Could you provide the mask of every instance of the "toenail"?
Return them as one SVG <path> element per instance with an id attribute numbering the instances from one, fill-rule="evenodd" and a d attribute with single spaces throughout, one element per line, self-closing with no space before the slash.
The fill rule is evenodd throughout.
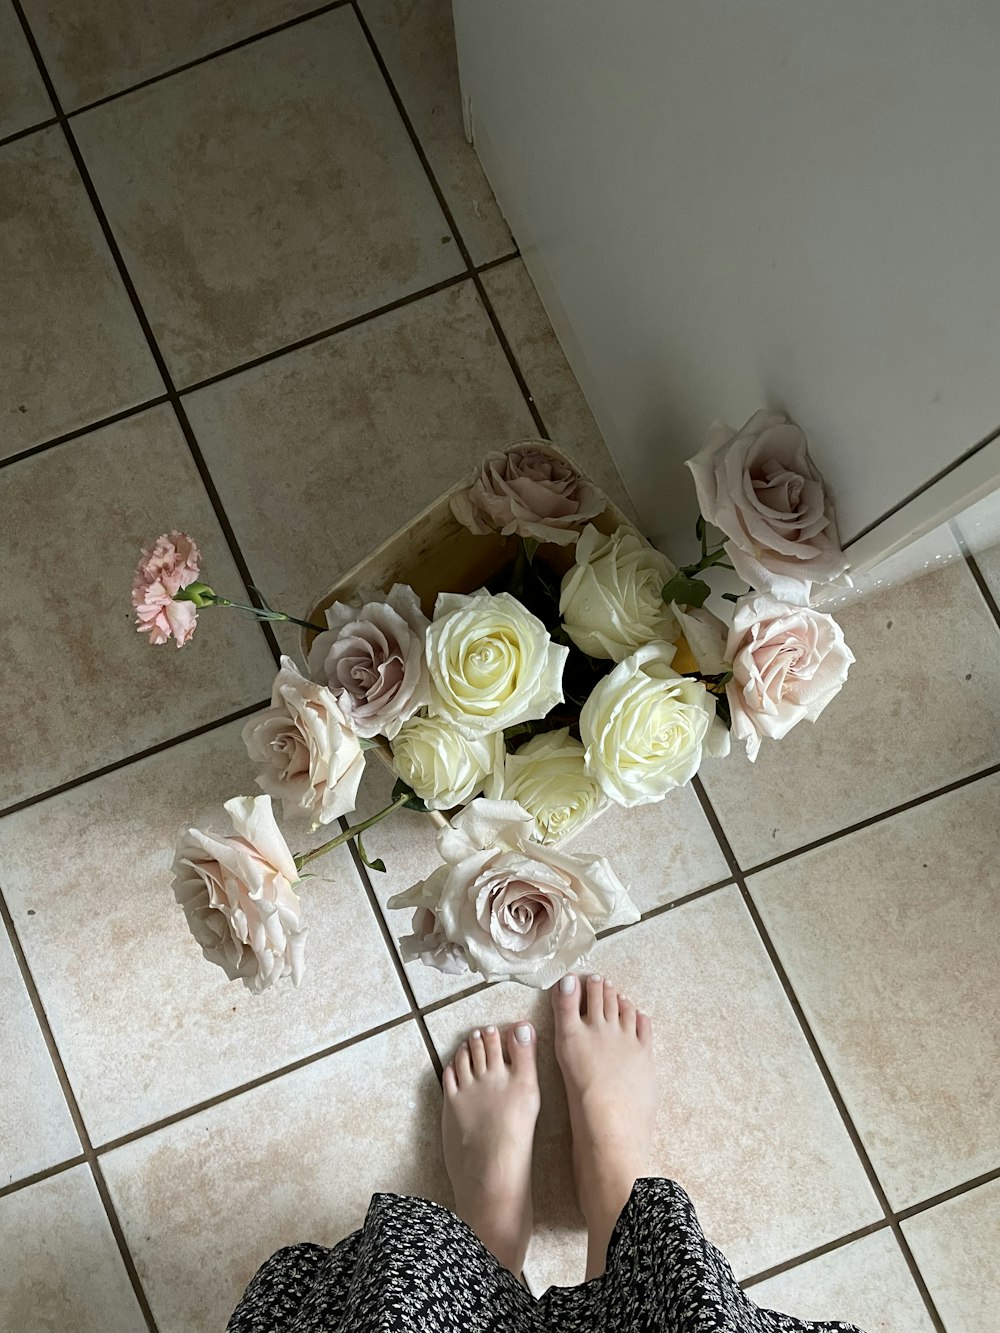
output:
<path id="1" fill-rule="evenodd" d="M 590 978 L 590 982 L 598 983 L 602 981 L 602 978 L 600 974 L 592 974 Z"/>
<path id="2" fill-rule="evenodd" d="M 493 1025 L 489 1025 L 485 1030 L 487 1034 L 493 1035 L 496 1031 L 496 1027 Z"/>
<path id="3" fill-rule="evenodd" d="M 560 992 L 568 994 L 574 991 L 576 986 L 576 977 L 572 974 L 568 974 L 562 978 L 559 984 Z"/>
<path id="4" fill-rule="evenodd" d="M 478 1028 L 471 1033 L 472 1039 L 477 1039 L 481 1038 L 481 1032 Z"/>
<path id="5" fill-rule="evenodd" d="M 522 1044 L 526 1044 L 530 1042 L 532 1038 L 532 1029 L 530 1025 L 526 1024 L 520 1024 L 515 1029 L 515 1037 L 518 1042 Z"/>

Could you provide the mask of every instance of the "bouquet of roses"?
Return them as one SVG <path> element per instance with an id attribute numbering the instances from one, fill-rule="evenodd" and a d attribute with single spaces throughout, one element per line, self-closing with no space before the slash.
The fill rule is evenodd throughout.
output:
<path id="1" fill-rule="evenodd" d="M 731 732 L 755 759 L 762 737 L 780 738 L 801 719 L 814 720 L 840 688 L 853 659 L 834 620 L 809 606 L 812 586 L 842 579 L 846 565 L 838 544 L 832 507 L 798 428 L 777 416 L 758 412 L 739 433 L 714 424 L 704 449 L 689 462 L 699 495 L 701 558 L 680 570 L 627 524 L 596 526 L 608 501 L 562 454 L 544 441 L 527 441 L 491 455 L 450 501 L 454 518 L 475 534 L 501 534 L 512 554 L 493 580 L 468 594 L 441 589 L 427 615 L 412 587 L 399 583 L 332 603 L 321 626 L 260 605 L 241 608 L 261 619 L 296 622 L 314 633 L 303 669 L 283 656 L 268 709 L 248 720 L 242 734 L 263 794 L 226 802 L 234 833 L 224 837 L 188 828 L 176 849 L 174 891 L 206 956 L 256 992 L 302 971 L 305 931 L 298 888 L 305 864 L 353 838 L 365 866 L 385 869 L 367 854 L 361 835 L 398 808 L 451 813 L 438 832 L 441 867 L 389 904 L 414 909 L 412 932 L 400 941 L 402 955 L 442 970 L 544 986 L 584 960 L 599 930 L 639 919 L 626 889 L 604 857 L 569 850 L 564 843 L 612 803 L 628 807 L 660 800 L 696 774 L 704 756 L 728 754 Z M 202 607 L 235 605 L 200 580 L 200 558 L 192 538 L 174 531 L 144 551 L 132 591 L 140 628 L 155 643 L 189 641 Z M 389 806 L 308 852 L 293 856 L 277 824 L 271 800 L 318 828 L 353 812 L 368 752 L 373 749 L 398 777 Z M 727 624 L 707 610 L 706 570 L 732 568 L 751 585 Z M 722 530 L 724 541 L 709 543 L 709 524 Z"/>

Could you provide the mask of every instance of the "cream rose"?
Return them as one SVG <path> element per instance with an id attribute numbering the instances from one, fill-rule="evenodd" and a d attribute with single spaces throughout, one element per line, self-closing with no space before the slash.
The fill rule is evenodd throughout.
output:
<path id="1" fill-rule="evenodd" d="M 569 648 L 554 644 L 543 624 L 509 593 L 493 595 L 481 589 L 472 595 L 441 593 L 437 600 L 433 622 L 427 631 L 426 652 L 431 688 L 431 713 L 446 718 L 467 732 L 500 731 L 525 720 L 543 718 L 562 697 L 561 680 Z"/>
<path id="2" fill-rule="evenodd" d="M 491 980 L 514 979 L 539 988 L 551 986 L 565 972 L 581 965 L 593 944 L 599 929 L 636 922 L 640 916 L 605 858 L 569 854 L 533 841 L 533 816 L 515 802 L 478 800 L 467 806 L 437 838 L 444 864 L 425 880 L 389 901 L 391 908 L 416 908 L 415 932 L 407 949 L 415 949 L 429 922 L 423 913 L 432 912 L 434 923 L 430 938 L 437 941 L 425 960 L 434 965 L 435 952 L 448 944 L 460 946 L 471 969 Z"/>
<path id="3" fill-rule="evenodd" d="M 360 608 L 337 602 L 325 612 L 329 629 L 317 635 L 309 652 L 309 670 L 313 677 L 332 691 L 356 735 L 368 738 L 381 734 L 391 739 L 405 721 L 429 702 L 429 690 L 424 653 L 424 636 L 429 623 L 414 592 L 409 586 L 395 583 L 383 600 L 368 600 Z"/>
<path id="4" fill-rule="evenodd" d="M 703 754 L 723 755 L 729 751 L 729 734 L 716 715 L 715 701 L 703 683 L 678 674 L 669 667 L 673 656 L 672 644 L 648 644 L 616 666 L 609 675 L 597 684 L 581 710 L 580 727 L 588 766 L 608 798 L 626 807 L 659 801 L 671 789 L 689 782 L 699 768 Z"/>
<path id="5" fill-rule="evenodd" d="M 845 643 L 841 628 L 831 616 L 803 606 L 785 604 L 767 596 L 747 597 L 737 604 L 726 652 L 732 659 L 733 680 L 726 687 L 732 718 L 732 736 L 745 742 L 748 756 L 753 761 L 757 756 L 762 738 L 780 739 L 801 720 L 814 721 L 842 687 L 855 657 Z"/>
<path id="6" fill-rule="evenodd" d="M 458 975 L 470 972 L 467 956 L 461 945 L 448 941 L 434 911 L 428 908 L 417 907 L 412 921 L 413 933 L 399 938 L 400 956 L 404 962 L 419 961 L 445 974 Z"/>
<path id="7" fill-rule="evenodd" d="M 251 761 L 264 765 L 256 783 L 268 794 L 282 801 L 285 814 L 300 813 L 312 816 L 315 824 L 326 824 L 354 809 L 365 762 L 361 746 L 331 691 L 299 674 L 290 658 L 281 657 L 281 668 L 273 684 L 271 708 L 248 719 L 242 734 Z"/>
<path id="8" fill-rule="evenodd" d="M 224 804 L 234 827 L 234 836 L 222 837 L 190 828 L 180 838 L 173 867 L 175 897 L 184 910 L 190 928 L 207 959 L 221 966 L 231 980 L 240 979 L 257 994 L 289 974 L 295 987 L 301 981 L 306 930 L 301 923 L 301 904 L 292 887 L 300 880 L 293 857 L 276 824 L 268 796 L 233 798 Z"/>
<path id="9" fill-rule="evenodd" d="M 813 583 L 824 584 L 841 580 L 848 565 L 838 538 L 832 501 L 825 491 L 823 480 L 809 457 L 804 433 L 781 414 L 758 411 L 738 432 L 719 421 L 709 427 L 704 448 L 687 463 L 694 479 L 703 518 L 723 531 L 729 539 L 724 547 L 738 575 L 753 587 L 789 602 L 807 604 Z"/>
<path id="10" fill-rule="evenodd" d="M 705 608 L 684 608 L 672 602 L 671 607 L 698 672 L 706 676 L 716 676 L 726 673 L 731 668 L 726 656 L 728 628 L 724 622 Z M 676 668 L 678 664 L 676 656 L 672 664 Z"/>
<path id="11" fill-rule="evenodd" d="M 395 769 L 399 776 L 430 809 L 448 809 L 464 803 L 479 793 L 492 770 L 503 762 L 504 745 L 502 732 L 465 734 L 443 717 L 414 717 L 403 725 L 391 744 Z"/>
<path id="12" fill-rule="evenodd" d="M 662 586 L 678 572 L 671 562 L 636 532 L 622 526 L 610 537 L 588 524 L 577 542 L 574 566 L 564 575 L 558 607 L 565 631 L 582 651 L 593 657 L 621 661 L 640 646 L 653 641 L 673 641 L 680 632 L 675 616 L 662 599 Z"/>
<path id="13" fill-rule="evenodd" d="M 490 799 L 515 801 L 532 815 L 535 825 L 534 837 L 545 844 L 555 844 L 578 830 L 585 821 L 607 806 L 608 802 L 595 778 L 587 769 L 583 744 L 571 737 L 568 727 L 536 735 L 496 766 L 486 785 L 486 794 Z"/>
<path id="14" fill-rule="evenodd" d="M 489 454 L 465 490 L 452 497 L 451 508 L 458 521 L 475 533 L 482 535 L 492 531 L 508 536 L 516 534 L 535 541 L 568 544 L 575 539 L 577 525 L 601 513 L 607 505 L 606 497 L 565 460 L 557 456 L 546 442 L 528 440 Z"/>

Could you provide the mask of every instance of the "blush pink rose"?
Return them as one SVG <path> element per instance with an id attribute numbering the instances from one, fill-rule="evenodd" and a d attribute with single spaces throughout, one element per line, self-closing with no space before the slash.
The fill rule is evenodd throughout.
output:
<path id="1" fill-rule="evenodd" d="M 687 462 L 695 483 L 700 509 L 706 521 L 721 529 L 729 539 L 724 548 L 738 575 L 754 588 L 789 602 L 808 603 L 812 584 L 822 585 L 841 580 L 848 565 L 837 535 L 833 504 L 809 455 L 805 434 L 781 414 L 758 411 L 738 432 L 719 421 L 709 427 L 704 448 Z"/>
<path id="2" fill-rule="evenodd" d="M 296 987 L 301 979 L 306 930 L 301 923 L 301 904 L 292 887 L 300 880 L 294 859 L 277 826 L 268 796 L 232 798 L 223 806 L 233 822 L 234 836 L 217 836 L 190 827 L 181 837 L 173 866 L 175 897 L 185 912 L 188 924 L 206 959 L 221 966 L 231 980 L 240 979 L 257 994 L 289 975 Z"/>
<path id="3" fill-rule="evenodd" d="M 565 545 L 574 542 L 580 524 L 600 514 L 606 508 L 606 497 L 565 460 L 557 456 L 544 441 L 523 441 L 505 450 L 490 453 L 466 489 L 452 498 L 451 507 L 457 520 L 479 536 L 491 532 Z"/>
<path id="4" fill-rule="evenodd" d="M 732 663 L 733 678 L 725 687 L 732 717 L 732 737 L 745 742 L 749 759 L 756 760 L 762 738 L 781 739 L 801 720 L 814 721 L 843 686 L 854 657 L 845 642 L 841 628 L 831 616 L 806 606 L 790 605 L 764 595 L 742 599 L 737 605 L 725 653 Z"/>
<path id="5" fill-rule="evenodd" d="M 152 547 L 144 547 L 133 581 L 132 601 L 137 613 L 137 632 L 149 634 L 151 644 L 162 645 L 173 636 L 179 649 L 192 637 L 196 627 L 197 610 L 193 602 L 173 601 L 175 594 L 197 580 L 200 571 L 201 557 L 197 546 L 187 534 L 173 530 L 158 537 Z"/>

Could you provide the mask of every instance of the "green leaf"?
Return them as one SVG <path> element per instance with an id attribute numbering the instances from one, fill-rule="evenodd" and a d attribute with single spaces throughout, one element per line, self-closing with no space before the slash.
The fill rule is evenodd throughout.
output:
<path id="1" fill-rule="evenodd" d="M 662 593 L 663 599 L 667 604 L 675 602 L 683 606 L 701 607 L 710 594 L 711 590 L 708 584 L 701 580 L 688 577 L 682 573 L 678 573 L 663 586 Z"/>
<path id="2" fill-rule="evenodd" d="M 423 813 L 428 813 L 428 806 L 399 778 L 394 785 L 390 799 L 393 803 L 406 793 L 410 797 L 401 808 L 413 810 Z"/>
<path id="3" fill-rule="evenodd" d="M 384 861 L 379 858 L 372 860 L 369 858 L 364 847 L 361 834 L 355 836 L 355 840 L 360 858 L 363 864 L 370 869 L 378 872 L 385 873 L 386 869 Z"/>
<path id="4" fill-rule="evenodd" d="M 727 729 L 731 729 L 732 724 L 730 707 L 727 695 L 720 695 L 715 697 L 717 715 L 724 723 Z"/>

